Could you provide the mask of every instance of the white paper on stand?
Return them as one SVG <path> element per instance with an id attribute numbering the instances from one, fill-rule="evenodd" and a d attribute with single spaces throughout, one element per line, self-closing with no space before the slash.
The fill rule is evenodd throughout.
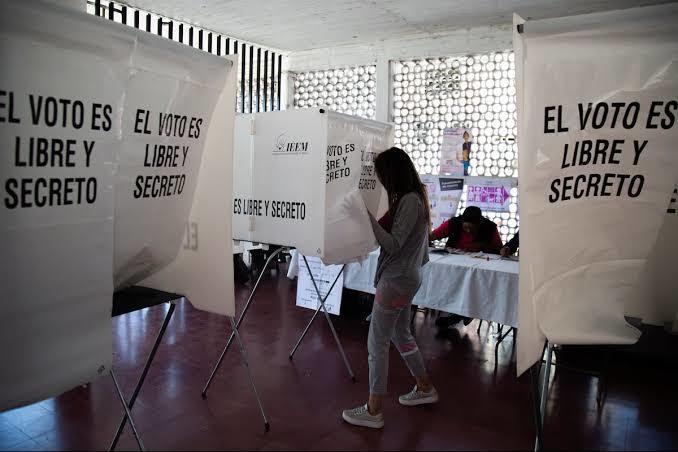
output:
<path id="1" fill-rule="evenodd" d="M 325 303 L 325 307 L 330 314 L 339 315 L 340 313 L 344 276 L 342 271 L 343 265 L 324 265 L 320 259 L 316 257 L 306 257 L 318 290 L 323 298 L 327 296 Z M 305 308 L 315 310 L 320 306 L 320 301 L 317 292 L 303 258 L 300 254 L 298 265 L 299 263 L 297 290 L 296 305 Z M 336 278 L 336 283 L 327 297 L 328 292 Z"/>
<path id="2" fill-rule="evenodd" d="M 544 339 L 559 344 L 632 344 L 640 333 L 624 320 L 625 308 L 642 287 L 641 275 L 660 232 L 673 186 L 678 178 L 677 128 L 678 58 L 678 5 L 672 4 L 524 23 L 524 34 L 515 33 L 519 121 L 521 230 L 520 309 L 518 344 L 518 370 L 520 374 L 540 358 Z M 601 151 L 596 163 L 580 148 L 575 159 L 574 148 L 587 140 Z M 592 179 L 600 185 L 590 189 Z M 612 109 L 621 108 L 617 116 Z"/>

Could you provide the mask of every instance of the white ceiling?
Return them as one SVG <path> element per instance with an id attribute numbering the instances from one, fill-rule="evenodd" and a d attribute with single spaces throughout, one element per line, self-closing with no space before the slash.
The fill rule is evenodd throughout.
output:
<path id="1" fill-rule="evenodd" d="M 129 4 L 159 14 L 204 27 L 232 37 L 291 52 L 353 44 L 365 44 L 410 36 L 427 36 L 431 37 L 458 29 L 485 26 L 511 24 L 513 12 L 535 19 L 554 17 L 668 2 L 672 0 L 371 0 L 125 0 Z"/>

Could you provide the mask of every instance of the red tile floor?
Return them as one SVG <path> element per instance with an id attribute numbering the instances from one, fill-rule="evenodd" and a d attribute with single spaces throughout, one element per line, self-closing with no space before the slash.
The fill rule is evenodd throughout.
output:
<path id="1" fill-rule="evenodd" d="M 421 449 L 450 450 L 531 449 L 534 439 L 529 378 L 516 379 L 511 336 L 501 345 L 497 363 L 494 357 L 496 333 L 485 326 L 477 336 L 475 322 L 465 328 L 461 326 L 446 338 L 435 338 L 434 318 L 417 313 L 416 336 L 442 400 L 437 406 L 406 408 L 397 405 L 397 394 L 410 390 L 412 382 L 400 357 L 392 348 L 389 398 L 385 405 L 386 425 L 382 432 L 348 426 L 340 418 L 340 411 L 365 401 L 367 376 L 366 323 L 344 315 L 334 321 L 359 382 L 351 383 L 323 318 L 318 318 L 291 363 L 287 356 L 312 312 L 294 306 L 296 284 L 281 276 L 266 279 L 241 329 L 256 380 L 271 423 L 271 431 L 266 434 L 236 348 L 230 350 L 205 401 L 199 394 L 230 329 L 226 319 L 193 309 L 188 303 L 179 305 L 133 412 L 147 447 L 152 450 L 235 449 L 327 450 L 348 449 Z M 596 406 L 596 379 L 559 370 L 554 377 L 548 405 L 545 447 L 557 449 L 677 449 L 678 439 L 676 371 L 658 366 L 641 367 L 612 363 L 606 402 L 600 411 Z M 77 449 L 98 450 L 107 448 L 122 412 L 109 377 L 40 403 L 0 414 L 0 449 Z M 160 306 L 116 318 L 113 322 L 115 356 L 114 363 L 125 394 L 130 394 L 167 308 Z M 136 446 L 127 428 L 118 449 L 135 450 Z M 237 292 L 238 306 L 242 307 L 248 291 L 242 288 Z"/>

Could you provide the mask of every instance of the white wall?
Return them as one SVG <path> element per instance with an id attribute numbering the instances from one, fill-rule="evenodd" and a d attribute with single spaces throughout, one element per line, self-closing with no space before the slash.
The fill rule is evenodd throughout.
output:
<path id="1" fill-rule="evenodd" d="M 427 57 L 437 57 L 507 49 L 512 47 L 512 34 L 511 25 L 483 27 L 459 30 L 434 37 L 426 36 L 411 36 L 394 40 L 382 41 L 364 45 L 354 45 L 290 53 L 285 69 L 293 72 L 341 67 L 343 66 L 373 64 L 377 61 Z"/>
<path id="2" fill-rule="evenodd" d="M 290 53 L 283 67 L 285 73 L 339 68 L 349 66 L 377 64 L 377 92 L 376 119 L 382 121 L 390 121 L 390 68 L 389 61 L 394 60 L 433 57 L 443 57 L 501 50 L 512 48 L 512 25 L 482 27 L 458 30 L 439 35 L 432 39 L 429 35 L 411 36 L 367 44 L 343 46 Z M 287 108 L 292 108 L 293 85 L 290 85 L 290 91 L 286 97 L 288 101 Z"/>

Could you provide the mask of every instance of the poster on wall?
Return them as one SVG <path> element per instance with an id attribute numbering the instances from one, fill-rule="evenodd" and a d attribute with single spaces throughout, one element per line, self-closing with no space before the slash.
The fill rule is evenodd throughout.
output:
<path id="1" fill-rule="evenodd" d="M 441 147 L 441 156 L 440 175 L 465 176 L 469 176 L 472 144 L 471 132 L 464 128 L 445 128 L 443 131 L 443 139 Z"/>
<path id="2" fill-rule="evenodd" d="M 220 98 L 231 62 L 179 45 L 169 40 L 98 18 L 57 2 L 7 0 L 0 16 L 0 39 L 4 64 L 0 76 L 0 144 L 6 152 L 0 153 L 0 245 L 4 258 L 0 266 L 0 285 L 4 293 L 0 323 L 0 342 L 11 345 L 0 349 L 0 411 L 54 396 L 109 372 L 111 365 L 111 302 L 116 283 L 134 283 L 171 262 L 180 247 L 191 208 L 202 155 L 216 100 Z"/>
<path id="3" fill-rule="evenodd" d="M 544 339 L 556 344 L 633 344 L 641 333 L 625 321 L 626 306 L 643 291 L 642 274 L 665 221 L 672 190 L 678 179 L 678 154 L 675 146 L 678 136 L 678 5 L 670 4 L 540 21 L 528 21 L 514 36 L 517 71 L 520 165 L 521 265 L 518 349 L 518 370 L 520 374 L 541 357 Z"/>
<path id="4" fill-rule="evenodd" d="M 340 313 L 344 276 L 342 271 L 343 265 L 324 265 L 320 259 L 316 257 L 306 257 L 314 279 L 322 296 L 327 296 L 329 290 L 336 278 L 337 280 L 324 304 L 327 310 L 330 314 L 339 315 Z M 316 310 L 320 305 L 317 292 L 309 273 L 308 269 L 303 261 L 303 256 L 299 255 L 299 270 L 297 286 L 297 290 L 296 305 L 302 307 L 309 309 Z"/>
<path id="5" fill-rule="evenodd" d="M 516 186 L 516 180 L 512 178 L 482 177 L 471 177 L 466 178 L 467 192 L 466 204 L 479 207 L 482 211 L 503 212 L 508 212 L 511 196 L 510 194 L 511 188 Z"/>
<path id="6" fill-rule="evenodd" d="M 430 175 L 421 175 L 422 181 L 426 186 L 430 208 L 432 229 L 436 229 L 445 221 L 456 215 L 458 207 L 463 191 L 464 179 Z"/>

